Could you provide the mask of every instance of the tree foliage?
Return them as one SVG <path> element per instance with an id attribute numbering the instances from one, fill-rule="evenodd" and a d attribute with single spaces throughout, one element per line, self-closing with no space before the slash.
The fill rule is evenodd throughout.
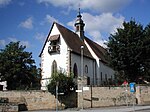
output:
<path id="1" fill-rule="evenodd" d="M 32 53 L 24 51 L 26 47 L 18 44 L 21 42 L 10 42 L 5 48 L 0 50 L 0 81 L 7 81 L 7 89 L 9 90 L 24 89 L 35 88 L 39 88 L 40 86 L 40 80 L 41 78 L 40 73 L 40 69 L 37 69 L 36 65 L 35 67 L 35 62 L 32 58 Z"/>
<path id="2" fill-rule="evenodd" d="M 71 76 L 67 77 L 67 75 L 61 71 L 59 71 L 54 73 L 53 73 L 51 77 L 50 83 L 47 85 L 48 89 L 48 91 L 54 95 L 56 95 L 56 85 L 58 82 L 58 93 L 64 93 L 64 95 L 66 95 L 70 93 L 72 88 L 74 88 L 75 91 L 75 84 L 73 80 L 73 77 Z"/>
<path id="3" fill-rule="evenodd" d="M 149 76 L 149 71 L 150 65 L 149 67 L 150 61 L 150 27 L 149 25 L 144 29 L 142 25 L 137 23 L 133 20 L 129 21 L 131 22 L 124 22 L 123 24 L 123 28 L 118 28 L 116 33 L 115 34 L 111 34 L 108 43 L 108 48 L 110 59 L 110 65 L 116 70 L 120 72 L 124 79 L 128 80 L 129 81 L 138 81 L 140 77 L 141 78 L 144 78 L 148 76 Z"/>

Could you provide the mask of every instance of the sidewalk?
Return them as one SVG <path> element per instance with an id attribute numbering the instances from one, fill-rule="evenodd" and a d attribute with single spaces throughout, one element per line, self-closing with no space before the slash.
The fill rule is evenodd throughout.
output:
<path id="1" fill-rule="evenodd" d="M 150 112 L 150 106 L 135 106 L 135 108 L 132 107 L 134 106 L 127 106 L 129 107 L 125 106 L 121 106 L 119 107 L 109 107 L 101 108 L 97 108 L 83 109 L 84 110 L 80 109 L 75 109 L 77 108 L 73 109 L 60 110 L 57 112 L 134 112 L 134 110 L 137 111 L 144 110 L 141 112 L 145 112 L 143 111 L 148 109 Z M 25 111 L 28 112 L 56 112 L 56 110 L 51 111 L 53 110 L 41 110 L 39 111 Z"/>

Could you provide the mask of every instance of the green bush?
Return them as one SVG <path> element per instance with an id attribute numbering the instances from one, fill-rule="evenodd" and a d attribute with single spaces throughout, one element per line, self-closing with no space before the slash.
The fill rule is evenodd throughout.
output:
<path id="1" fill-rule="evenodd" d="M 51 94 L 56 95 L 56 85 L 58 82 L 58 93 L 64 93 L 64 95 L 68 95 L 72 90 L 75 90 L 75 82 L 74 84 L 72 75 L 68 76 L 64 73 L 60 71 L 58 72 L 53 73 L 49 84 L 47 86 L 48 90 Z"/>

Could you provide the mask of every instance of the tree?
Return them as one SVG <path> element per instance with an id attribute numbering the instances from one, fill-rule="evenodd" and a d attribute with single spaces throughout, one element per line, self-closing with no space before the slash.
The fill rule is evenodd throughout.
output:
<path id="1" fill-rule="evenodd" d="M 146 72 L 149 68 L 146 63 L 147 63 L 147 60 L 149 60 L 150 48 L 150 43 L 149 45 L 150 39 L 150 30 L 148 25 L 144 30 L 142 25 L 137 23 L 133 20 L 129 21 L 131 22 L 124 22 L 123 24 L 123 28 L 118 28 L 116 33 L 115 34 L 111 34 L 108 43 L 108 50 L 110 58 L 110 64 L 115 70 L 120 71 L 123 76 L 125 80 L 132 81 L 138 81 L 140 77 L 144 77 L 145 76 L 144 72 Z M 148 32 L 145 32 L 146 31 Z"/>
<path id="2" fill-rule="evenodd" d="M 48 91 L 54 95 L 56 95 L 56 85 L 58 82 L 58 93 L 64 93 L 64 95 L 68 95 L 71 91 L 71 90 L 73 87 L 75 91 L 75 83 L 73 81 L 73 77 L 72 76 L 68 77 L 67 76 L 64 72 L 63 74 L 62 71 L 57 71 L 59 72 L 56 72 L 52 74 L 50 82 L 47 86 L 48 87 Z"/>
<path id="3" fill-rule="evenodd" d="M 150 82 L 150 24 L 149 24 L 145 27 L 144 32 L 144 38 L 145 38 L 143 42 L 143 47 L 144 45 L 143 52 L 143 56 L 144 62 L 143 67 L 143 71 L 145 75 L 145 79 L 149 80 L 147 79 L 149 79 Z"/>
<path id="4" fill-rule="evenodd" d="M 39 88 L 40 86 L 40 81 L 41 77 L 40 74 L 40 70 L 35 66 L 35 62 L 32 58 L 32 53 L 24 51 L 26 47 L 27 46 L 18 45 L 21 43 L 19 42 L 10 42 L 5 48 L 0 50 L 0 81 L 7 81 L 7 89 L 10 90 L 22 89 L 37 88 L 35 87 Z"/>

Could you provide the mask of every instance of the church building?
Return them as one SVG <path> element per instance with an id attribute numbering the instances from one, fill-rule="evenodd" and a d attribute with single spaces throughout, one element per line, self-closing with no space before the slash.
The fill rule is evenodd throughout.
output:
<path id="1" fill-rule="evenodd" d="M 56 22 L 54 22 L 47 37 L 43 47 L 40 53 L 41 63 L 41 72 L 42 78 L 41 83 L 42 87 L 40 88 L 43 90 L 47 90 L 46 86 L 48 83 L 50 79 L 51 75 L 54 71 L 59 70 L 65 71 L 68 77 L 70 73 L 73 73 L 74 77 L 74 78 L 81 77 L 85 77 L 87 80 L 87 85 L 101 85 L 106 84 L 109 80 L 113 80 L 115 71 L 111 68 L 108 66 L 108 62 L 105 57 L 107 52 L 107 50 L 84 35 L 84 28 L 85 24 L 83 20 L 79 10 L 75 24 L 75 32 L 72 31 L 63 26 Z"/>

